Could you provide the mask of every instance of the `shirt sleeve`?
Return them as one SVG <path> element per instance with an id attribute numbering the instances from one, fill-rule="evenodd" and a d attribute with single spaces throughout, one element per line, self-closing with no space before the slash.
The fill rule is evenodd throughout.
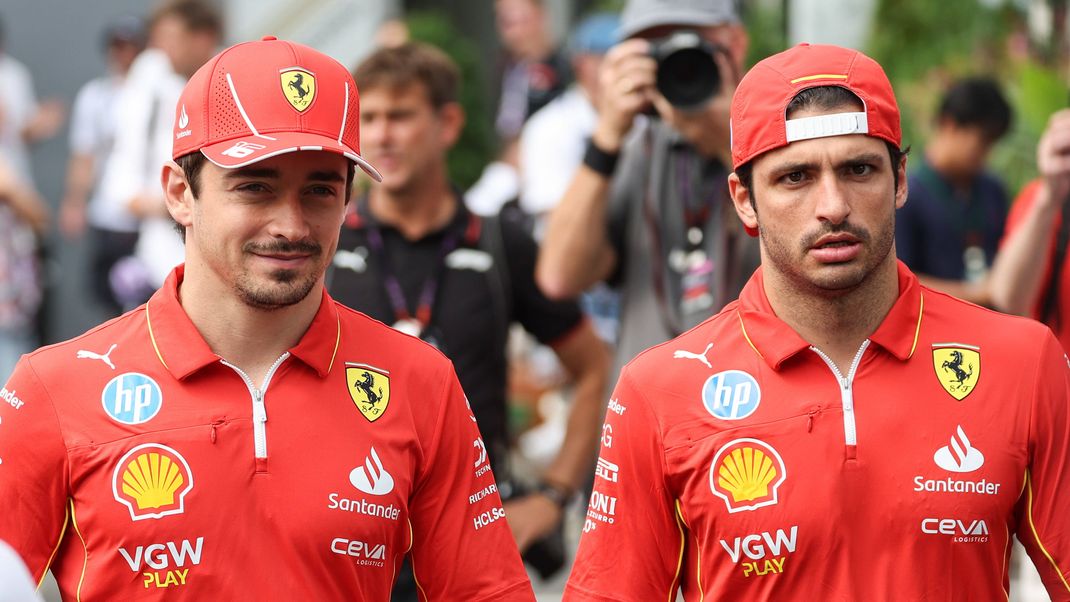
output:
<path id="1" fill-rule="evenodd" d="M 610 400 L 602 433 L 602 442 L 593 489 L 577 554 L 563 599 L 569 601 L 619 601 L 640 602 L 674 600 L 683 558 L 684 533 L 675 513 L 674 500 L 667 486 L 663 444 L 659 424 L 641 393 L 634 384 L 626 366 Z"/>
<path id="2" fill-rule="evenodd" d="M 412 562 L 420 600 L 507 601 L 534 601 L 534 594 L 506 520 L 486 451 L 475 420 L 455 375 L 449 370 L 437 401 L 440 407 L 434 435 L 426 452 L 424 469 L 420 471 L 410 506 L 412 537 Z"/>
<path id="3" fill-rule="evenodd" d="M 1070 414 L 1067 409 L 1070 402 L 1070 361 L 1053 335 L 1046 330 L 1046 340 L 1037 365 L 1037 372 L 1034 378 L 1036 389 L 1031 416 L 1030 462 L 1026 477 L 1026 488 L 1019 509 L 1017 537 L 1024 545 L 1053 601 L 1070 601 L 1070 516 L 1067 512 L 1068 494 L 1070 490 Z"/>
<path id="4" fill-rule="evenodd" d="M 23 559 L 35 581 L 39 582 L 48 568 L 66 528 L 69 473 L 66 450 L 52 403 L 27 358 L 22 357 L 10 379 L 0 392 L 0 509 L 0 539 L 10 544 Z"/>
<path id="5" fill-rule="evenodd" d="M 502 232 L 490 234 L 501 236 L 508 264 L 510 287 L 513 300 L 512 305 L 513 317 L 530 333 L 543 344 L 551 344 L 570 333 L 584 318 L 577 302 L 573 300 L 554 301 L 547 298 L 535 282 L 534 277 L 537 247 L 530 235 L 518 224 L 503 216 L 499 218 Z M 494 222 L 484 222 L 490 225 Z"/>
<path id="6" fill-rule="evenodd" d="M 73 154 L 92 154 L 99 142 L 97 135 L 98 131 L 95 121 L 104 117 L 94 112 L 93 102 L 94 88 L 97 84 L 96 79 L 82 86 L 76 97 L 71 113 L 69 146 Z"/>
<path id="7" fill-rule="evenodd" d="M 563 101 L 558 100 L 534 114 L 525 124 L 519 142 L 520 148 L 519 155 L 521 183 L 520 198 L 521 205 L 528 213 L 537 214 L 547 212 L 554 208 L 563 196 L 575 175 L 575 171 L 581 163 L 585 141 L 577 132 L 563 132 L 558 128 L 569 123 L 563 121 L 565 105 L 556 104 Z"/>

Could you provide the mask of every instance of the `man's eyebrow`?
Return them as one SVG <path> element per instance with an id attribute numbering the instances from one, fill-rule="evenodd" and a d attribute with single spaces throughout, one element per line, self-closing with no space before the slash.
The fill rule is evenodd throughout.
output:
<path id="1" fill-rule="evenodd" d="M 804 172 L 816 169 L 816 163 L 801 161 L 794 162 L 785 162 L 778 164 L 776 164 L 771 168 L 770 173 L 779 174 L 797 172 Z"/>
<path id="2" fill-rule="evenodd" d="M 306 179 L 311 181 L 334 182 L 345 182 L 347 178 L 335 171 L 316 171 L 309 173 Z"/>
<path id="3" fill-rule="evenodd" d="M 276 169 L 260 167 L 244 167 L 226 170 L 224 176 L 227 179 L 257 178 L 272 179 L 276 179 L 280 177 L 280 172 Z"/>
<path id="4" fill-rule="evenodd" d="M 256 178 L 267 179 L 277 179 L 281 177 L 281 173 L 278 169 L 259 167 L 245 167 L 243 168 L 230 169 L 225 172 L 225 178 L 233 180 L 234 179 Z M 331 182 L 345 182 L 345 177 L 339 173 L 334 171 L 314 171 L 307 174 L 306 179 L 310 181 Z"/>
<path id="5" fill-rule="evenodd" d="M 883 155 L 880 153 L 873 152 L 871 153 L 863 153 L 849 158 L 841 162 L 840 166 L 847 166 L 863 164 L 881 164 Z"/>

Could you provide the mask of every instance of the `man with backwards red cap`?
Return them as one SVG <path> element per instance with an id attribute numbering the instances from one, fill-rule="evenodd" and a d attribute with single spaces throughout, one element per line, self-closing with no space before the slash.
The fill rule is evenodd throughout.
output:
<path id="1" fill-rule="evenodd" d="M 0 538 L 10 542 L 38 580 L 51 568 L 65 597 L 76 599 L 326 599 L 387 600 L 401 559 L 410 549 L 423 600 L 533 600 L 533 596 L 506 522 L 477 426 L 448 360 L 433 348 L 336 303 L 323 291 L 323 273 L 334 252 L 356 164 L 376 180 L 380 176 L 358 153 L 358 91 L 345 67 L 311 48 L 269 38 L 226 49 L 193 75 L 175 110 L 174 159 L 161 173 L 169 211 L 185 234 L 187 260 L 147 304 L 80 337 L 25 355 L 0 396 Z"/>
<path id="2" fill-rule="evenodd" d="M 801 45 L 761 61 L 742 79 L 731 104 L 733 173 L 728 180 L 736 213 L 761 244 L 762 263 L 735 303 L 676 339 L 645 351 L 624 369 L 609 406 L 595 484 L 566 600 L 672 600 L 680 587 L 686 600 L 993 600 L 1006 598 L 1011 534 L 1024 543 L 1053 600 L 1070 600 L 1070 417 L 1070 364 L 1052 333 L 1036 322 L 997 314 L 921 286 L 894 254 L 894 214 L 907 195 L 898 110 L 892 89 L 879 64 L 858 52 L 837 47 Z"/>

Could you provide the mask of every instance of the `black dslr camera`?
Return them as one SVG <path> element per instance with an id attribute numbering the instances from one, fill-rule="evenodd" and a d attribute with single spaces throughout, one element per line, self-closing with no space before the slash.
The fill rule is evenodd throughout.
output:
<path id="1" fill-rule="evenodd" d="M 721 85 L 721 76 L 713 54 L 719 50 L 697 32 L 692 30 L 682 30 L 662 38 L 652 40 L 649 55 L 657 60 L 656 85 L 659 92 L 675 107 L 682 110 L 697 110 L 718 93 Z"/>

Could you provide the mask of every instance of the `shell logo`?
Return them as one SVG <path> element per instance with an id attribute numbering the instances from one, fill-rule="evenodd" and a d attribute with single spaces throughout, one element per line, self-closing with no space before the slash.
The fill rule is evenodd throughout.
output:
<path id="1" fill-rule="evenodd" d="M 710 484 L 712 493 L 725 501 L 729 513 L 754 510 L 763 506 L 775 505 L 778 501 L 778 490 L 786 477 L 786 467 L 778 452 L 770 445 L 757 439 L 744 438 L 731 441 L 719 450 L 712 463 L 710 471 Z"/>
<path id="2" fill-rule="evenodd" d="M 193 487 L 193 475 L 186 460 L 175 450 L 165 445 L 150 443 L 137 446 L 126 453 L 117 463 L 113 476 L 113 495 L 117 501 L 128 507 L 132 520 L 155 519 L 184 512 L 184 498 Z"/>

